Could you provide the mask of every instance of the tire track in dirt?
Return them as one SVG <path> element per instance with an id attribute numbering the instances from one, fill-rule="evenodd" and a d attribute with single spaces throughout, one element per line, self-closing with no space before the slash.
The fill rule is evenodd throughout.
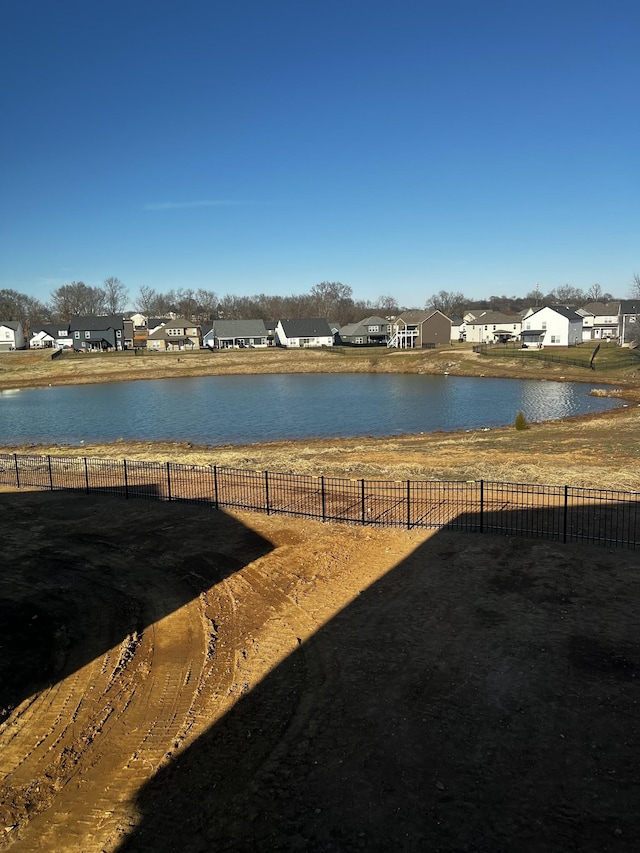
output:
<path id="1" fill-rule="evenodd" d="M 11 849 L 37 851 L 104 849 L 136 820 L 128 805 L 141 785 L 164 763 L 181 743 L 199 680 L 191 675 L 201 671 L 206 649 L 197 599 L 153 624 L 138 638 L 131 636 L 30 704 L 31 715 L 23 738 L 13 738 L 14 767 L 3 780 L 7 789 L 38 788 L 53 779 L 47 807 L 10 835 L 16 840 Z M 29 742 L 29 732 L 43 732 L 37 745 Z"/>

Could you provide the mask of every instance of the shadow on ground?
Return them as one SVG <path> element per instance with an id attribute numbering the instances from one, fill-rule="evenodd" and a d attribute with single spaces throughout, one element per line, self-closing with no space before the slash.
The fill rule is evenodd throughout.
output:
<path id="1" fill-rule="evenodd" d="M 636 767 L 640 742 L 640 647 L 637 635 L 640 610 L 639 562 L 633 553 L 485 535 L 444 532 L 434 536 L 336 616 L 236 704 L 229 713 L 139 792 L 140 826 L 119 849 L 121 853 L 144 851 L 352 851 L 483 851 L 636 850 L 640 829 L 640 784 Z"/>
<path id="2" fill-rule="evenodd" d="M 159 517 L 157 503 L 136 502 L 136 513 L 129 513 L 127 502 L 120 498 L 40 492 L 0 493 L 4 556 L 0 576 L 0 721 L 25 698 L 64 678 L 130 636 L 177 609 L 214 584 L 271 550 L 271 544 L 230 516 L 201 506 L 164 503 Z M 164 579 L 163 595 L 149 588 L 149 575 Z"/>

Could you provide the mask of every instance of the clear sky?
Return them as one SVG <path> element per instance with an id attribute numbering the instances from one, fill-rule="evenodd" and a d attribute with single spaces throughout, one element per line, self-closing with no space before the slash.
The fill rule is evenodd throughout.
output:
<path id="1" fill-rule="evenodd" d="M 438 290 L 460 291 L 471 298 L 525 294 L 539 284 L 543 293 L 563 283 L 586 289 L 596 282 L 617 297 L 626 297 L 640 262 L 640 3 L 630 0 L 230 0 L 4 0 L 0 6 L 0 178 L 0 285 L 47 300 L 52 290 L 75 279 L 96 287 L 109 275 L 121 278 L 134 298 L 142 285 L 161 291 L 188 286 L 241 295 L 304 293 L 321 280 L 342 281 L 362 300 L 390 293 L 404 306 L 420 306 Z"/>

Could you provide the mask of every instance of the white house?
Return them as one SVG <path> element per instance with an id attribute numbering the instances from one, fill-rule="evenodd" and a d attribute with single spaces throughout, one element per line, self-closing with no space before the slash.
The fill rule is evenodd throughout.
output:
<path id="1" fill-rule="evenodd" d="M 0 351 L 6 351 L 25 348 L 25 338 L 22 324 L 18 321 L 0 321 Z"/>
<path id="2" fill-rule="evenodd" d="M 58 324 L 50 324 L 37 326 L 33 328 L 29 342 L 29 347 L 34 349 L 49 348 L 73 348 L 73 337 L 68 323 L 64 321 Z"/>
<path id="3" fill-rule="evenodd" d="M 304 348 L 328 346 L 333 346 L 333 334 L 326 319 L 313 318 L 315 319 L 287 320 L 279 320 L 275 329 L 275 338 L 277 346 L 286 347 L 300 347 Z"/>
<path id="4" fill-rule="evenodd" d="M 592 302 L 576 310 L 583 319 L 582 337 L 584 341 L 597 340 L 617 340 L 619 336 L 619 302 L 610 303 Z"/>
<path id="5" fill-rule="evenodd" d="M 526 317 L 523 321 L 520 335 L 523 346 L 553 346 L 560 347 L 575 346 L 583 341 L 583 319 L 575 310 L 561 306 L 548 306 L 540 309 Z"/>
<path id="6" fill-rule="evenodd" d="M 521 324 L 521 317 L 516 314 L 510 314 L 489 310 L 483 310 L 475 312 L 468 312 L 464 315 L 463 322 L 464 336 L 467 342 L 490 344 L 495 343 L 504 343 L 510 340 L 516 340 L 520 332 Z"/>

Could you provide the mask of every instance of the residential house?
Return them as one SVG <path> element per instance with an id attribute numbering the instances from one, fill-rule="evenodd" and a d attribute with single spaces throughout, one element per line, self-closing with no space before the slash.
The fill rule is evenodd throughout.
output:
<path id="1" fill-rule="evenodd" d="M 148 335 L 151 334 L 168 323 L 169 323 L 172 318 L 168 317 L 162 318 L 147 318 L 147 329 Z"/>
<path id="2" fill-rule="evenodd" d="M 520 336 L 522 345 L 526 347 L 531 346 L 546 347 L 550 346 L 561 347 L 574 346 L 582 342 L 582 331 L 583 319 L 575 310 L 562 306 L 547 306 L 537 310 L 523 320 Z"/>
<path id="3" fill-rule="evenodd" d="M 276 325 L 275 332 L 276 345 L 283 347 L 300 347 L 304 348 L 332 346 L 334 341 L 333 334 L 326 319 L 316 318 L 311 319 L 289 320 L 279 320 Z"/>
<path id="4" fill-rule="evenodd" d="M 386 346 L 391 335 L 391 325 L 388 319 L 378 316 L 370 316 L 357 323 L 348 324 L 340 328 L 337 334 L 337 340 L 342 344 L 356 346 Z"/>
<path id="5" fill-rule="evenodd" d="M 0 321 L 0 351 L 7 351 L 25 348 L 25 336 L 21 322 L 7 320 L 5 321 Z"/>
<path id="6" fill-rule="evenodd" d="M 210 330 L 203 334 L 203 345 L 215 349 L 248 348 L 263 348 L 268 346 L 268 333 L 264 321 L 259 319 L 251 320 L 214 320 Z"/>
<path id="7" fill-rule="evenodd" d="M 455 342 L 461 342 L 466 340 L 466 324 L 462 316 L 455 315 L 450 317 L 451 325 L 451 340 Z"/>
<path id="8" fill-rule="evenodd" d="M 133 345 L 133 323 L 129 320 L 125 320 L 122 315 L 110 315 L 100 316 L 88 315 L 84 316 L 78 315 L 72 317 L 69 322 L 69 328 L 73 343 L 74 350 L 84 352 L 91 352 L 113 350 L 122 350 Z"/>
<path id="9" fill-rule="evenodd" d="M 191 321 L 184 318 L 177 318 L 168 321 L 147 336 L 147 349 L 151 351 L 189 351 L 201 349 L 201 332 L 199 324 L 195 324 Z"/>
<path id="10" fill-rule="evenodd" d="M 468 342 L 487 344 L 502 343 L 517 340 L 521 327 L 521 319 L 519 314 L 507 314 L 487 309 L 466 312 L 464 316 L 464 339 Z"/>
<path id="11" fill-rule="evenodd" d="M 138 312 L 128 314 L 127 319 L 132 323 L 132 346 L 137 349 L 146 347 L 146 344 L 149 330 L 147 324 L 147 317 Z"/>
<path id="12" fill-rule="evenodd" d="M 60 349 L 73 347 L 73 337 L 68 322 L 62 321 L 59 323 L 36 326 L 32 329 L 29 343 L 29 347 L 34 349 L 49 348 L 56 348 Z"/>
<path id="13" fill-rule="evenodd" d="M 617 340 L 619 336 L 619 302 L 606 303 L 598 302 L 591 302 L 575 311 L 583 318 L 582 341 L 599 340 Z"/>
<path id="14" fill-rule="evenodd" d="M 405 311 L 393 320 L 388 346 L 402 349 L 409 348 L 434 348 L 439 345 L 450 344 L 451 340 L 451 320 L 438 310 L 430 311 Z"/>
<path id="15" fill-rule="evenodd" d="M 640 322 L 640 299 L 635 299 L 627 300 L 621 300 L 619 308 L 618 322 L 620 331 L 619 342 L 621 346 L 629 346 L 633 343 L 638 341 Z"/>

